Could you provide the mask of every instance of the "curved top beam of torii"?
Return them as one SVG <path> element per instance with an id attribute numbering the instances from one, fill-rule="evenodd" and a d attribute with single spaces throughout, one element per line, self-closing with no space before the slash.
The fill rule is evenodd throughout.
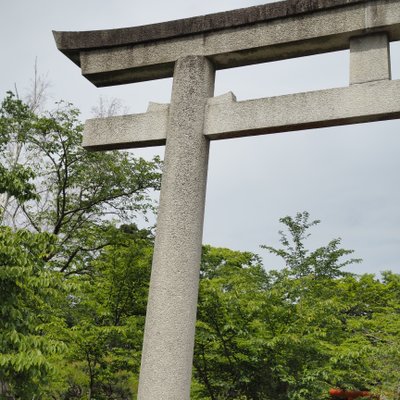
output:
<path id="1" fill-rule="evenodd" d="M 399 4 L 397 0 L 290 0 L 219 13 L 149 25 L 118 29 L 75 32 L 54 32 L 57 47 L 82 69 L 82 74 L 97 86 L 107 86 L 163 78 L 172 76 L 176 60 L 187 55 L 201 55 L 210 59 L 216 69 L 228 68 L 331 51 L 341 50 L 349 48 L 349 38 L 363 34 L 383 31 L 387 33 L 390 41 L 400 40 L 400 19 Z"/>
<path id="2" fill-rule="evenodd" d="M 302 14 L 365 2 L 365 0 L 332 0 L 302 1 L 296 0 L 271 3 L 223 12 L 147 25 L 104 30 L 68 32 L 54 32 L 58 49 L 67 55 L 79 65 L 79 51 L 136 44 L 163 39 L 169 39 L 191 35 L 207 33 L 213 31 L 238 27 Z"/>

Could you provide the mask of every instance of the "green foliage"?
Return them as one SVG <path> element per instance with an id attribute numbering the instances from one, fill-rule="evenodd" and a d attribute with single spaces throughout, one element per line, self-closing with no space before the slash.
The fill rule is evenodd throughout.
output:
<path id="1" fill-rule="evenodd" d="M 20 398 L 27 398 L 33 394 L 41 393 L 41 387 L 52 373 L 52 365 L 48 358 L 64 349 L 63 343 L 54 338 L 51 333 L 53 325 L 58 325 L 58 317 L 52 308 L 64 288 L 60 275 L 46 269 L 44 260 L 46 256 L 52 249 L 54 241 L 50 234 L 33 234 L 24 230 L 20 230 L 14 234 L 9 227 L 0 227 L 0 352 L 0 379 L 5 389 L 5 393 L 11 393 Z"/>
<path id="2" fill-rule="evenodd" d="M 259 301 L 269 284 L 266 274 L 262 268 L 258 257 L 250 253 L 243 253 L 226 249 L 216 249 L 206 246 L 203 251 L 202 272 L 199 300 L 198 319 L 196 335 L 195 358 L 196 378 L 204 384 L 205 392 L 211 399 L 228 398 L 238 398 L 245 393 L 253 396 L 268 378 L 265 374 L 264 361 L 259 358 L 262 342 L 259 334 L 262 324 L 261 317 L 263 304 Z"/>
<path id="3" fill-rule="evenodd" d="M 326 245 L 313 251 L 307 249 L 304 242 L 310 228 L 316 225 L 318 221 L 309 222 L 308 213 L 299 214 L 281 219 L 289 233 L 281 233 L 282 249 L 263 246 L 286 261 L 286 266 L 282 270 L 266 272 L 261 266 L 258 257 L 251 254 L 222 249 L 204 248 L 195 352 L 195 380 L 193 399 L 254 399 L 302 400 L 327 398 L 329 388 L 369 389 L 378 394 L 384 394 L 386 399 L 396 400 L 400 381 L 398 372 L 400 335 L 398 274 L 384 273 L 382 282 L 371 275 L 356 276 L 342 271 L 343 267 L 358 260 L 342 260 L 343 256 L 351 255 L 351 251 L 339 248 L 340 240 L 333 240 Z"/>
<path id="4" fill-rule="evenodd" d="M 309 221 L 309 215 L 307 211 L 302 213 L 297 213 L 295 217 L 287 216 L 279 220 L 284 224 L 288 233 L 280 231 L 280 241 L 283 247 L 279 249 L 269 246 L 264 245 L 260 246 L 271 253 L 282 258 L 286 264 L 285 272 L 294 277 L 299 278 L 310 275 L 317 277 L 337 278 L 346 274 L 342 269 L 348 265 L 361 262 L 361 259 L 352 259 L 341 261 L 342 257 L 352 254 L 355 251 L 339 248 L 342 239 L 339 238 L 331 240 L 328 244 L 313 251 L 308 250 L 305 245 L 305 240 L 310 236 L 309 229 L 319 224 L 320 220 Z"/>
<path id="5" fill-rule="evenodd" d="M 69 383 L 64 391 L 71 394 L 80 393 L 76 398 L 111 399 L 130 399 L 134 396 L 140 361 L 145 311 L 152 254 L 153 237 L 149 231 L 137 229 L 135 225 L 126 225 L 118 229 L 112 229 L 108 232 L 110 244 L 102 249 L 98 257 L 93 262 L 90 274 L 80 275 L 71 278 L 78 289 L 71 295 L 65 318 L 67 325 L 59 334 L 61 339 L 68 345 L 69 353 L 63 361 L 63 381 Z"/>
<path id="6" fill-rule="evenodd" d="M 131 398 L 137 380 L 152 249 L 151 232 L 139 230 L 133 225 L 116 228 L 117 224 L 153 209 L 151 197 L 153 191 L 158 189 L 160 180 L 160 162 L 157 158 L 150 162 L 135 158 L 128 152 L 89 153 L 81 148 L 83 126 L 78 119 L 79 112 L 70 105 L 60 102 L 54 111 L 39 115 L 9 92 L 0 107 L 0 192 L 1 221 L 13 227 L 1 226 L 0 245 L 0 278 L 2 303 L 0 353 L 0 396 L 27 399 L 39 396 L 46 398 Z"/>
<path id="7" fill-rule="evenodd" d="M 128 152 L 113 152 L 89 153 L 81 147 L 83 126 L 79 120 L 79 111 L 67 103 L 59 102 L 55 110 L 39 115 L 32 112 L 29 107 L 9 93 L 1 105 L 0 114 L 0 130 L 3 136 L 2 145 L 11 148 L 4 155 L 0 155 L 0 192 L 5 192 L 8 196 L 3 206 L 6 220 L 10 225 L 27 227 L 38 232 L 50 232 L 57 236 L 58 240 L 53 252 L 48 255 L 57 269 L 67 274 L 81 272 L 82 263 L 87 265 L 95 252 L 107 244 L 104 240 L 104 235 L 111 217 L 120 222 L 130 221 L 138 215 L 153 209 L 151 195 L 154 190 L 158 190 L 160 182 L 160 160 L 147 161 L 134 157 Z M 14 197 L 14 202 L 10 204 L 10 197 Z"/>
<path id="8" fill-rule="evenodd" d="M 6 149 L 10 144 L 21 143 L 25 143 L 30 131 L 32 130 L 36 120 L 36 116 L 30 111 L 29 107 L 15 97 L 10 91 L 1 104 L 0 109 L 0 154 L 6 153 Z M 23 203 L 29 200 L 38 199 L 37 194 L 35 190 L 35 186 L 32 181 L 35 176 L 34 172 L 29 166 L 25 166 L 17 162 L 11 162 L 3 155 L 2 160 L 0 157 L 0 195 L 5 193 Z M 3 210 L 0 209 L 0 217 Z"/>

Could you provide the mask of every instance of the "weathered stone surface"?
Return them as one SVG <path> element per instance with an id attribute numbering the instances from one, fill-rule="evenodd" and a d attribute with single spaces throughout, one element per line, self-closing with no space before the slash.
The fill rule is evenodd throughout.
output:
<path id="1" fill-rule="evenodd" d="M 138 395 L 140 400 L 189 400 L 190 390 L 199 277 L 209 146 L 209 142 L 203 134 L 206 101 L 213 95 L 214 81 L 214 70 L 210 62 L 202 57 L 190 56 L 179 60 L 176 64 L 169 117 L 164 170 L 162 180 L 155 246 L 146 321 Z"/>
<path id="2" fill-rule="evenodd" d="M 367 35 L 352 38 L 350 42 L 350 84 L 355 84 L 379 80 L 386 80 L 391 79 L 391 67 L 389 41 L 386 33 L 379 33 L 371 35 Z"/>
<path id="3" fill-rule="evenodd" d="M 118 33 L 117 30 L 86 33 L 75 33 L 61 32 L 55 33 L 60 49 L 81 66 L 83 75 L 97 86 L 103 86 L 161 78 L 172 76 L 174 64 L 177 59 L 189 55 L 200 55 L 208 57 L 218 69 L 301 56 L 323 52 L 347 49 L 352 37 L 375 32 L 386 32 L 390 40 L 400 40 L 400 0 L 350 1 L 316 1 L 291 1 L 275 3 L 214 15 L 192 19 L 177 21 L 145 27 L 127 28 Z M 149 30 L 146 34 L 136 33 L 145 28 Z M 106 40 L 104 46 L 100 45 L 102 37 Z M 169 26 L 182 26 L 174 30 Z M 187 28 L 193 23 L 196 29 Z M 158 34 L 149 34 L 155 29 Z"/>
<path id="4" fill-rule="evenodd" d="M 85 149 L 94 151 L 116 149 L 134 148 L 165 145 L 166 139 L 169 104 L 160 104 L 150 103 L 147 113 L 101 118 L 90 119 L 85 122 L 85 125 L 82 144 Z"/>
<path id="5" fill-rule="evenodd" d="M 205 135 L 212 140 L 282 132 L 298 130 L 368 122 L 400 118 L 400 81 L 395 81 L 379 81 L 350 86 L 345 88 L 330 89 L 275 97 L 237 102 L 230 97 L 224 102 L 217 98 L 208 99 L 205 128 Z"/>
<path id="6" fill-rule="evenodd" d="M 325 10 L 351 4 L 366 3 L 367 0 L 290 0 L 245 8 L 224 12 L 148 25 L 116 29 L 74 32 L 63 32 L 53 31 L 58 49 L 73 59 L 79 66 L 79 51 L 98 48 L 122 46 L 180 37 L 246 25 L 318 11 Z"/>
<path id="7" fill-rule="evenodd" d="M 385 80 L 360 84 L 350 87 L 323 90 L 238 102 L 232 92 L 208 99 L 205 115 L 204 135 L 211 140 L 265 134 L 349 124 L 361 123 L 400 118 L 400 103 L 392 99 L 400 99 L 400 81 L 391 81 Z M 166 130 L 168 115 L 168 105 L 158 105 L 152 113 L 88 120 L 85 125 L 83 146 L 91 150 L 102 150 L 140 147 L 165 144 L 166 138 Z"/>

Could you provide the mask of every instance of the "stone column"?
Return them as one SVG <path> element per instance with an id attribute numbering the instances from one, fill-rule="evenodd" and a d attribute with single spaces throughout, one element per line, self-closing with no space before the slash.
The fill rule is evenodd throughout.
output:
<path id="1" fill-rule="evenodd" d="M 177 61 L 175 67 L 167 135 L 164 170 L 162 180 L 155 246 L 147 311 L 138 397 L 141 400 L 189 400 L 190 394 L 199 276 L 209 148 L 209 143 L 203 134 L 206 100 L 213 95 L 214 85 L 214 68 L 206 58 L 199 56 L 187 56 Z"/>

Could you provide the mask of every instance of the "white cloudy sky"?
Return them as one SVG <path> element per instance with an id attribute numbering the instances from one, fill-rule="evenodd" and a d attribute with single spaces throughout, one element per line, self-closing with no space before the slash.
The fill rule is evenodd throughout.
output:
<path id="1" fill-rule="evenodd" d="M 365 259 L 363 264 L 353 268 L 354 272 L 378 272 L 387 268 L 400 273 L 400 189 L 399 185 L 400 157 L 400 121 L 385 122 L 213 142 L 211 147 L 204 241 L 213 245 L 258 252 L 264 257 L 266 268 L 278 267 L 281 263 L 258 248 L 260 244 L 278 245 L 279 217 L 306 210 L 314 217 L 323 220 L 310 240 L 310 247 L 324 244 L 333 237 L 342 237 L 344 247 L 356 250 L 356 256 Z M 131 112 L 144 112 L 149 101 L 168 102 L 170 97 L 171 79 L 102 89 L 96 88 L 82 77 L 78 68 L 56 49 L 51 30 L 84 30 L 114 28 L 152 23 L 261 4 L 267 1 L 247 0 L 146 0 L 58 0 L 3 0 L 0 15 L 0 45 L 2 56 L 0 67 L 0 97 L 16 84 L 21 94 L 27 89 L 33 74 L 33 65 L 37 56 L 40 72 L 47 75 L 52 84 L 50 91 L 53 100 L 62 99 L 70 101 L 82 110 L 82 118 L 90 118 L 92 106 L 97 103 L 99 96 L 122 99 Z M 224 71 L 217 73 L 216 95 L 232 90 L 239 100 L 347 85 L 348 79 L 348 53 L 344 52 Z M 392 44 L 393 78 L 400 79 L 400 45 Z M 135 153 L 148 157 L 157 152 L 162 154 L 162 147 Z"/>

